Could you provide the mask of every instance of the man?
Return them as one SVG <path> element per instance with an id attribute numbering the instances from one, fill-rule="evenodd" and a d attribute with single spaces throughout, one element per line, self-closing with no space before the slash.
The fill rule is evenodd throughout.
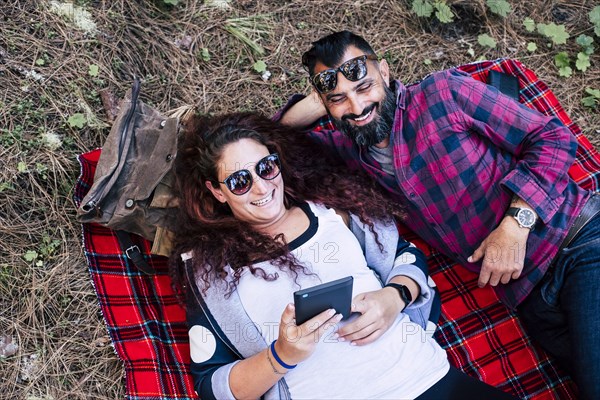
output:
<path id="1" fill-rule="evenodd" d="M 303 63 L 308 69 L 313 90 L 310 96 L 286 106 L 280 122 L 296 126 L 306 126 L 327 112 L 337 128 L 314 130 L 311 135 L 345 161 L 350 168 L 364 170 L 381 184 L 407 210 L 406 224 L 430 244 L 452 259 L 479 274 L 478 286 L 492 285 L 506 306 L 518 309 L 527 329 L 552 354 L 570 368 L 584 398 L 600 399 L 600 197 L 580 187 L 567 175 L 577 149 L 576 139 L 558 119 L 545 116 L 518 103 L 457 70 L 439 72 L 408 88 L 398 81 L 391 81 L 387 60 L 378 61 L 370 45 L 362 38 L 345 30 L 319 39 L 303 57 Z"/>

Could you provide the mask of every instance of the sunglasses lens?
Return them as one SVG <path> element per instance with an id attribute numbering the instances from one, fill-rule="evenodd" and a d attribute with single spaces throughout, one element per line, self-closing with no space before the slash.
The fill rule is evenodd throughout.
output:
<path id="1" fill-rule="evenodd" d="M 272 154 L 262 159 L 256 166 L 256 171 L 257 175 L 263 179 L 267 180 L 271 180 L 278 176 L 280 172 L 279 159 L 277 154 Z"/>
<path id="2" fill-rule="evenodd" d="M 318 74 L 313 78 L 313 82 L 318 91 L 322 93 L 326 93 L 334 89 L 337 83 L 337 71 L 333 70 L 327 70 Z"/>
<path id="3" fill-rule="evenodd" d="M 341 66 L 340 69 L 344 75 L 347 79 L 354 82 L 359 80 L 365 77 L 367 73 L 366 62 L 366 57 L 360 57 L 349 61 Z"/>
<path id="4" fill-rule="evenodd" d="M 364 78 L 367 74 L 367 67 L 366 62 L 367 58 L 374 59 L 369 56 L 363 55 L 345 62 L 339 68 L 326 70 L 312 77 L 312 82 L 316 89 L 321 93 L 326 93 L 334 89 L 337 84 L 337 71 L 339 70 L 350 81 L 355 82 Z"/>
<path id="5" fill-rule="evenodd" d="M 249 191 L 252 185 L 252 177 L 249 171 L 245 170 L 241 170 L 234 173 L 228 177 L 225 181 L 225 183 L 231 192 L 236 195 L 240 195 L 244 194 Z"/>

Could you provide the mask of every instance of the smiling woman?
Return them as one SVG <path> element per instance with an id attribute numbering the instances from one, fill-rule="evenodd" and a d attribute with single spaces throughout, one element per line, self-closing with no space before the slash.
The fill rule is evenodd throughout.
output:
<path id="1" fill-rule="evenodd" d="M 189 326 L 191 368 L 196 390 L 203 399 L 222 398 L 345 398 L 457 398 L 446 388 L 458 385 L 461 399 L 484 394 L 491 399 L 512 397 L 450 368 L 445 352 L 426 332 L 439 313 L 432 281 L 428 280 L 426 260 L 422 252 L 401 238 L 392 218 L 401 214 L 372 182 L 359 175 L 349 174 L 309 142 L 307 137 L 259 116 L 251 114 L 235 114 L 209 120 L 200 120 L 188 127 L 180 145 L 175 168 L 175 173 L 182 203 L 171 270 L 175 283 L 186 297 Z M 352 315 L 343 322 L 341 310 L 329 308 L 298 324 L 292 302 L 294 292 L 341 279 L 352 280 Z"/>

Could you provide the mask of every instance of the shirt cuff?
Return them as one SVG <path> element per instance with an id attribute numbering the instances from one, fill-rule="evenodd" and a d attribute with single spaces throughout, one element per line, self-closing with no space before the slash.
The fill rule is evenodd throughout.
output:
<path id="1" fill-rule="evenodd" d="M 553 199 L 534 178 L 524 172 L 517 166 L 517 168 L 508 173 L 502 180 L 501 183 L 503 185 L 531 206 L 543 223 L 547 225 L 559 208 L 564 198 L 563 194 Z"/>

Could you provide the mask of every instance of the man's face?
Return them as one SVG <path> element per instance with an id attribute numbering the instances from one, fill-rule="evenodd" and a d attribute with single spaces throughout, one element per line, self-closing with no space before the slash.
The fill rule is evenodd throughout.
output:
<path id="1" fill-rule="evenodd" d="M 355 82 L 350 81 L 341 73 L 337 72 L 337 85 L 332 91 L 320 95 L 329 113 L 334 120 L 338 129 L 346 134 L 359 145 L 364 146 L 374 145 L 382 142 L 388 137 L 392 127 L 395 110 L 395 95 L 389 88 L 389 70 L 385 60 L 379 62 L 367 59 L 367 76 Z M 316 74 L 332 67 L 337 67 L 344 62 L 364 54 L 364 52 L 350 45 L 346 51 L 340 63 L 334 66 L 327 66 L 318 61 L 315 66 L 314 73 Z"/>

